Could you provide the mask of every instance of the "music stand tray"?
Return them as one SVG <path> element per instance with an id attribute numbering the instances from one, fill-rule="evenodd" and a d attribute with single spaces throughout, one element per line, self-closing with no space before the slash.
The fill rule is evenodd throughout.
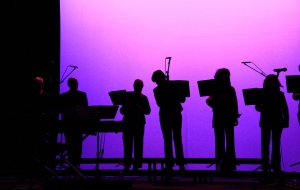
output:
<path id="1" fill-rule="evenodd" d="M 110 119 L 114 119 L 115 117 L 119 106 L 115 105 L 101 105 L 99 106 L 93 106 L 79 107 L 70 111 L 69 113 L 71 113 L 73 117 L 74 117 L 78 120 L 91 120 Z"/>
<path id="2" fill-rule="evenodd" d="M 169 83 L 169 84 L 171 88 L 171 91 L 173 91 L 173 93 L 184 97 L 190 97 L 190 92 L 189 81 L 183 80 L 172 80 L 167 82 Z"/>
<path id="3" fill-rule="evenodd" d="M 245 105 L 255 105 L 262 102 L 262 98 L 264 93 L 264 89 L 262 88 L 252 88 L 250 89 L 244 89 L 242 90 L 244 98 Z"/>
<path id="4" fill-rule="evenodd" d="M 286 76 L 286 80 L 287 92 L 289 93 L 293 93 L 300 92 L 300 75 L 289 75 L 291 76 Z"/>
<path id="5" fill-rule="evenodd" d="M 215 93 L 224 89 L 226 89 L 231 86 L 230 78 L 226 79 L 216 80 L 218 79 L 212 79 L 199 81 L 197 82 L 198 86 L 198 88 L 200 96 L 201 97 L 213 95 Z"/>
<path id="6" fill-rule="evenodd" d="M 112 91 L 108 93 L 113 104 L 114 105 L 123 105 L 124 102 L 126 97 L 126 90 L 119 90 L 117 91 Z"/>

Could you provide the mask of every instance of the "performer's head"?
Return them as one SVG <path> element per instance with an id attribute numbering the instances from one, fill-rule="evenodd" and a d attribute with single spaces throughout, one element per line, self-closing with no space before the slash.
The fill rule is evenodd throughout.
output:
<path id="1" fill-rule="evenodd" d="M 136 79 L 134 82 L 134 86 L 133 84 L 134 88 L 134 92 L 141 93 L 144 85 L 143 86 L 143 81 L 139 79 Z"/>
<path id="2" fill-rule="evenodd" d="M 44 81 L 43 79 L 39 77 L 35 77 L 33 80 L 33 84 L 32 88 L 33 86 L 33 91 L 36 93 L 41 93 L 43 90 Z"/>
<path id="3" fill-rule="evenodd" d="M 78 80 L 74 77 L 72 77 L 68 79 L 68 85 L 71 91 L 76 91 L 78 88 Z"/>
<path id="4" fill-rule="evenodd" d="M 267 89 L 271 89 L 280 90 L 281 84 L 277 76 L 273 74 L 269 74 L 271 75 L 268 75 L 265 79 L 263 83 L 263 88 Z"/>
<path id="5" fill-rule="evenodd" d="M 214 77 L 215 79 L 219 79 L 230 78 L 230 71 L 226 68 L 221 68 L 217 70 Z"/>
<path id="6" fill-rule="evenodd" d="M 165 81 L 165 77 L 164 73 L 160 70 L 156 70 L 152 75 L 152 81 L 159 85 L 162 81 Z"/>

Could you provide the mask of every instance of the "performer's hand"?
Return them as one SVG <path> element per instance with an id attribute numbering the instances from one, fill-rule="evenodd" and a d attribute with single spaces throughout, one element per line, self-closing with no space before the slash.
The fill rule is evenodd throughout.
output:
<path id="1" fill-rule="evenodd" d="M 289 119 L 285 118 L 283 120 L 283 128 L 288 128 L 289 126 Z"/>
<path id="2" fill-rule="evenodd" d="M 293 99 L 295 100 L 299 100 L 300 98 L 300 93 L 293 93 Z"/>
<path id="3" fill-rule="evenodd" d="M 225 100 L 228 99 L 228 94 L 227 93 L 224 93 L 220 94 L 220 96 L 221 100 Z"/>
<path id="4" fill-rule="evenodd" d="M 144 110 L 143 107 L 138 104 L 136 104 L 135 107 L 137 110 L 142 111 Z"/>
<path id="5" fill-rule="evenodd" d="M 237 126 L 238 124 L 238 119 L 236 119 L 234 123 L 234 126 Z"/>
<path id="6" fill-rule="evenodd" d="M 187 100 L 186 99 L 185 97 L 181 97 L 180 102 L 183 103 Z"/>
<path id="7" fill-rule="evenodd" d="M 214 102 L 214 98 L 211 96 L 209 96 L 206 100 L 207 105 L 211 107 L 212 109 L 214 107 L 213 102 Z"/>

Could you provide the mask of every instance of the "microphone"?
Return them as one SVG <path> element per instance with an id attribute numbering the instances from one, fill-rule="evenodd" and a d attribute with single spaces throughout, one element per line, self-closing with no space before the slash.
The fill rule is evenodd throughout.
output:
<path id="1" fill-rule="evenodd" d="M 283 72 L 281 71 L 286 72 L 287 70 L 287 68 L 277 68 L 279 69 L 274 69 L 274 72 Z"/>
<path id="2" fill-rule="evenodd" d="M 253 63 L 251 62 L 241 62 L 244 64 Z"/>
<path id="3" fill-rule="evenodd" d="M 171 60 L 172 57 L 168 57 L 164 58 L 167 59 Z"/>
<path id="4" fill-rule="evenodd" d="M 69 65 L 71 67 L 76 68 L 74 69 L 79 68 L 77 66 Z"/>

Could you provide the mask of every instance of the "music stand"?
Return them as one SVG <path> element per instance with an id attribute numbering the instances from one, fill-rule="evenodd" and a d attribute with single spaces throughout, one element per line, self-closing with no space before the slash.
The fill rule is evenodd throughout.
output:
<path id="1" fill-rule="evenodd" d="M 300 75 L 293 75 L 289 76 L 286 76 L 286 80 L 287 92 L 290 93 L 299 93 L 300 91 Z M 290 165 L 292 167 L 296 165 L 299 165 L 300 163 L 300 162 L 295 163 Z M 300 124 L 300 118 L 298 118 L 299 122 Z"/>
<path id="2" fill-rule="evenodd" d="M 293 93 L 300 92 L 300 75 L 293 75 L 289 76 L 286 76 L 286 80 L 287 92 L 289 93 Z"/>
<path id="3" fill-rule="evenodd" d="M 222 93 L 227 93 L 231 86 L 231 83 L 230 78 L 223 78 L 219 79 L 213 79 L 197 81 L 198 88 L 200 97 L 211 96 L 215 94 Z M 209 168 L 214 165 L 216 165 L 216 170 L 219 170 L 220 168 L 220 164 L 222 161 L 222 159 L 220 158 L 216 158 L 214 162 L 207 166 L 207 168 Z M 239 117 L 242 115 L 240 114 L 237 116 Z"/>
<path id="4" fill-rule="evenodd" d="M 65 114 L 67 114 L 67 116 L 72 118 L 76 118 L 76 123 L 84 126 L 87 120 L 90 123 L 99 123 L 101 119 L 114 119 L 118 110 L 119 106 L 117 105 L 101 105 L 99 106 L 92 106 L 80 107 L 66 111 Z M 95 132 L 97 133 L 97 160 L 96 167 L 98 170 L 99 163 L 98 159 L 100 158 L 100 144 L 99 146 L 100 141 L 100 137 L 99 132 Z M 83 141 L 88 135 L 90 134 L 86 134 L 83 138 Z"/>
<path id="5" fill-rule="evenodd" d="M 255 105 L 262 102 L 262 98 L 264 93 L 264 89 L 262 88 L 253 88 L 249 89 L 244 89 L 242 90 L 243 94 L 244 100 L 245 105 Z"/>
<path id="6" fill-rule="evenodd" d="M 79 120 L 83 120 L 83 121 L 87 120 L 98 121 L 101 119 L 114 119 L 118 109 L 118 106 L 116 105 L 101 105 L 99 106 L 89 106 L 76 108 L 73 112 L 73 116 Z"/>
<path id="7" fill-rule="evenodd" d="M 113 104 L 114 105 L 123 105 L 124 102 L 126 97 L 126 90 L 119 90 L 117 91 L 112 91 L 108 93 Z"/>
<path id="8" fill-rule="evenodd" d="M 167 82 L 163 85 L 167 85 L 164 87 L 168 89 L 168 95 L 170 95 L 170 98 L 183 98 L 190 97 L 190 92 L 189 81 L 183 80 L 168 80 L 170 81 L 165 81 Z M 172 176 L 171 171 L 166 170 L 165 172 L 167 177 L 166 178 L 166 179 L 155 184 L 158 185 L 174 185 L 184 183 L 180 181 L 175 179 L 172 179 L 171 174 Z"/>
<path id="9" fill-rule="evenodd" d="M 262 102 L 263 92 L 264 94 L 264 89 L 262 88 L 252 88 L 248 89 L 243 89 L 242 91 L 244 99 L 245 106 L 246 105 L 255 105 Z M 258 171 L 257 170 L 262 168 L 262 165 L 261 165 L 254 170 L 254 171 Z"/>
<path id="10" fill-rule="evenodd" d="M 172 94 L 178 95 L 182 97 L 190 97 L 190 92 L 189 81 L 183 80 L 170 80 L 172 81 L 168 81 L 169 86 L 170 84 L 170 89 L 172 92 Z"/>
<path id="11" fill-rule="evenodd" d="M 263 88 L 253 88 L 249 89 L 242 89 L 243 93 L 245 105 L 255 105 L 261 103 L 265 92 Z M 288 186 L 294 188 L 298 188 L 298 187 L 291 185 L 285 183 L 283 178 L 284 174 L 278 173 L 279 178 L 280 177 L 279 182 L 268 184 L 257 186 L 253 187 L 253 189 L 268 187 L 279 185 L 282 186 Z M 254 170 L 255 171 L 262 168 L 262 165 L 259 166 L 259 167 Z M 270 171 L 271 170 L 267 171 L 270 172 Z"/>
<path id="12" fill-rule="evenodd" d="M 199 90 L 200 97 L 209 96 L 214 94 L 218 92 L 221 92 L 231 86 L 230 78 L 225 78 L 227 79 L 216 80 L 218 79 L 212 79 L 199 81 L 197 82 L 198 86 L 198 90 Z"/>
<path id="13" fill-rule="evenodd" d="M 84 118 L 87 116 L 87 118 L 92 118 L 96 120 L 94 121 L 98 120 L 98 122 L 102 119 L 114 119 L 118 110 L 119 106 L 115 105 L 101 105 L 99 106 L 90 106 L 83 108 L 81 113 Z M 100 137 L 99 133 L 101 132 L 97 132 L 97 159 L 96 166 L 95 166 L 98 171 L 99 168 L 100 151 Z"/>

